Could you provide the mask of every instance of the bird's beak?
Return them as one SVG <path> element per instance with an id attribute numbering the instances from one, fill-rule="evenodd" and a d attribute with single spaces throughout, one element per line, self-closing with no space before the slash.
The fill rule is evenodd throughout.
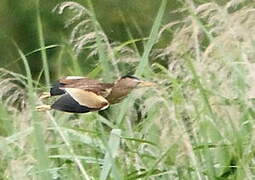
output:
<path id="1" fill-rule="evenodd" d="M 138 87 L 148 87 L 158 85 L 156 83 L 145 81 L 141 81 L 138 85 Z"/>

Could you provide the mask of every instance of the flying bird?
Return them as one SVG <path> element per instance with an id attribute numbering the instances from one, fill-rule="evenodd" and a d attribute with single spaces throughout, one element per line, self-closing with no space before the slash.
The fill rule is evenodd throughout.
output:
<path id="1" fill-rule="evenodd" d="M 91 79 L 87 77 L 73 76 L 68 76 L 57 81 L 52 87 L 49 92 L 44 93 L 40 98 L 43 99 L 53 96 L 61 96 L 51 105 L 44 105 L 38 106 L 35 108 L 39 111 L 44 111 L 53 109 L 66 112 L 75 113 L 85 113 L 93 111 L 98 111 L 106 109 L 109 105 L 119 103 L 123 99 L 134 89 L 140 87 L 152 86 L 156 84 L 155 83 L 143 81 L 136 77 L 128 75 L 123 76 L 114 83 L 104 83 L 98 80 Z"/>

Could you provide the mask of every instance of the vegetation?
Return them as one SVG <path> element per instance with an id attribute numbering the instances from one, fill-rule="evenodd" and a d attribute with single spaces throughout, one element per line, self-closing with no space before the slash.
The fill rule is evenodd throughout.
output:
<path id="1" fill-rule="evenodd" d="M 46 40 L 48 35 L 45 31 L 39 5 L 37 3 L 36 24 L 39 48 L 24 54 L 18 43 L 13 42 L 19 58 L 11 63 L 22 62 L 23 71 L 15 71 L 8 66 L 0 69 L 0 96 L 2 100 L 0 106 L 0 179 L 76 179 L 122 179 L 126 180 L 145 179 L 254 179 L 254 157 L 255 136 L 254 132 L 255 118 L 254 106 L 255 90 L 252 82 L 255 78 L 254 67 L 255 52 L 254 48 L 255 20 L 254 1 L 231 0 L 224 4 L 208 1 L 200 1 L 196 2 L 191 0 L 179 1 L 177 10 L 171 11 L 171 15 L 178 15 L 177 21 L 169 20 L 168 0 L 161 0 L 148 37 L 134 37 L 128 26 L 124 26 L 124 31 L 129 39 L 123 42 L 113 42 L 105 32 L 95 10 L 95 5 L 88 0 L 86 6 L 73 2 L 62 2 L 55 7 L 54 12 L 61 14 L 71 34 L 69 42 L 64 38 L 60 44 L 48 44 Z M 114 80 L 128 72 L 145 79 L 159 83 L 157 87 L 148 89 L 138 89 L 122 102 L 102 112 L 96 112 L 78 115 L 52 111 L 45 113 L 35 112 L 35 106 L 42 103 L 38 98 L 41 93 L 49 88 L 50 80 L 65 75 L 81 75 L 93 78 L 100 78 L 105 82 Z M 34 55 L 40 55 L 41 64 L 37 73 L 30 65 Z M 58 54 L 49 60 L 49 52 L 58 48 Z M 136 31 L 140 31 L 138 23 Z"/>

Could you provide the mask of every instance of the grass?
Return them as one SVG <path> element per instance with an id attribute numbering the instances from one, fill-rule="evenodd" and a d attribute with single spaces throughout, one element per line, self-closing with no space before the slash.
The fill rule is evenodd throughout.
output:
<path id="1" fill-rule="evenodd" d="M 40 13 L 39 6 L 40 0 L 37 0 L 36 3 L 36 7 L 37 15 L 36 13 L 37 20 L 36 18 L 37 22 L 37 25 L 39 40 L 40 47 L 42 48 L 41 51 L 41 56 L 43 64 L 43 69 L 45 80 L 47 86 L 50 86 L 50 77 L 48 63 L 47 57 L 45 49 L 45 45 L 43 31 L 42 23 Z"/>
<path id="2" fill-rule="evenodd" d="M 129 32 L 130 40 L 123 43 L 111 43 L 96 18 L 92 4 L 87 8 L 73 2 L 66 2 L 59 5 L 55 10 L 62 14 L 65 8 L 72 10 L 68 17 L 67 24 L 72 26 L 72 36 L 70 44 L 64 43 L 60 45 L 45 45 L 41 18 L 37 15 L 40 48 L 24 54 L 19 46 L 15 46 L 23 63 L 26 74 L 23 75 L 0 68 L 0 96 L 3 101 L 0 104 L 0 179 L 107 179 L 125 180 L 142 179 L 254 179 L 254 116 L 254 89 L 253 82 L 254 78 L 253 61 L 255 53 L 254 48 L 254 8 L 252 3 L 242 3 L 235 1 L 230 1 L 222 7 L 213 2 L 197 4 L 190 0 L 181 1 L 183 18 L 175 22 L 163 23 L 167 0 L 162 0 L 148 38 L 134 39 Z M 46 52 L 52 48 L 60 50 L 56 60 L 58 67 L 57 76 L 72 74 L 104 79 L 108 76 L 115 80 L 125 68 L 144 79 L 156 81 L 159 86 L 149 89 L 138 89 L 120 104 L 114 105 L 102 114 L 96 112 L 78 115 L 52 111 L 45 113 L 35 112 L 35 106 L 42 103 L 38 97 L 42 89 L 46 89 L 50 80 Z M 40 84 L 40 78 L 34 78 L 29 65 L 30 55 L 40 52 L 42 56 L 42 72 L 46 86 Z M 89 54 L 84 63 L 90 62 L 92 57 L 98 59 L 87 74 L 83 74 L 82 63 L 79 59 L 79 54 L 84 51 Z M 165 33 L 171 33 L 171 38 L 164 48 L 159 49 L 157 43 L 166 38 Z M 136 47 L 136 41 L 143 41 L 144 49 L 141 56 Z M 61 58 L 67 56 L 71 58 L 70 62 L 62 62 Z M 164 66 L 158 62 L 165 61 Z M 129 57 L 133 61 L 126 61 Z"/>
<path id="3" fill-rule="evenodd" d="M 49 167 L 49 160 L 46 149 L 43 136 L 41 119 L 38 115 L 38 113 L 34 111 L 35 105 L 35 99 L 33 82 L 31 73 L 29 65 L 27 60 L 25 56 L 21 50 L 17 46 L 18 52 L 23 62 L 25 68 L 27 80 L 28 97 L 29 105 L 31 109 L 31 117 L 33 128 L 33 139 L 34 145 L 35 151 L 34 149 L 35 156 L 37 159 L 38 165 L 37 169 L 42 172 L 38 174 L 39 179 L 50 179 L 50 175 L 48 171 Z"/>

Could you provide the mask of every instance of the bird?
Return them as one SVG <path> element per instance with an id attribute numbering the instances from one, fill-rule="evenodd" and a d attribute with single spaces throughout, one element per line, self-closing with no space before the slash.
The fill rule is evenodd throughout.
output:
<path id="1" fill-rule="evenodd" d="M 120 78 L 114 83 L 104 83 L 98 80 L 92 79 L 87 77 L 77 76 L 68 76 L 60 79 L 50 88 L 50 92 L 44 92 L 40 98 L 41 99 L 49 98 L 53 96 L 61 96 L 51 105 L 41 105 L 36 107 L 37 111 L 46 111 L 52 109 L 72 113 L 86 113 L 90 112 L 103 110 L 109 107 L 110 105 L 115 104 L 120 102 L 133 90 L 140 87 L 146 87 L 156 85 L 155 83 L 151 82 L 144 81 L 134 76 L 130 75 L 125 75 Z"/>

